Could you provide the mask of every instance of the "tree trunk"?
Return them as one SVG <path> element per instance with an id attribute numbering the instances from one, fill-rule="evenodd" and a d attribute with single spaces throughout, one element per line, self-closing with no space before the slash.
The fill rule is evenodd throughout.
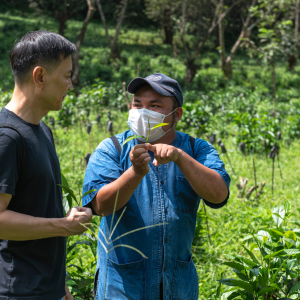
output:
<path id="1" fill-rule="evenodd" d="M 79 86 L 80 78 L 79 62 L 81 45 L 83 41 L 86 30 L 88 25 L 94 14 L 96 9 L 95 6 L 94 0 L 87 0 L 88 7 L 88 11 L 79 35 L 78 36 L 76 44 L 77 51 L 74 53 L 73 58 L 73 72 L 72 81 L 74 85 L 75 86 Z"/>
<path id="2" fill-rule="evenodd" d="M 225 78 L 230 79 L 232 78 L 232 64 L 230 59 L 229 61 L 225 61 L 222 66 L 222 70 L 225 77 Z"/>
<path id="3" fill-rule="evenodd" d="M 65 26 L 66 28 L 65 23 L 66 25 L 66 20 L 59 20 L 59 34 L 63 36 L 64 36 Z"/>
<path id="4" fill-rule="evenodd" d="M 198 67 L 193 60 L 186 62 L 186 70 L 185 79 L 185 83 L 188 84 L 192 83 L 193 80 L 195 76 L 198 69 Z"/>
<path id="5" fill-rule="evenodd" d="M 173 45 L 173 34 L 172 27 L 170 26 L 165 26 L 163 27 L 165 34 L 165 39 L 164 43 L 166 44 Z"/>
<path id="6" fill-rule="evenodd" d="M 294 69 L 297 63 L 297 57 L 298 57 L 297 53 L 292 53 L 294 54 L 288 55 L 287 61 L 288 59 L 288 70 L 292 72 L 294 72 Z"/>
<path id="7" fill-rule="evenodd" d="M 164 43 L 167 44 L 172 45 L 173 43 L 173 34 L 171 18 L 171 14 L 170 10 L 165 9 L 163 12 L 163 16 L 162 21 L 163 28 L 165 35 L 165 39 Z"/>
<path id="8" fill-rule="evenodd" d="M 299 8 L 300 0 L 297 0 L 296 4 L 295 15 L 295 24 L 294 43 L 294 53 L 288 56 L 288 67 L 289 71 L 293 72 L 294 70 L 295 65 L 296 67 L 298 56 L 298 51 L 299 33 Z"/>

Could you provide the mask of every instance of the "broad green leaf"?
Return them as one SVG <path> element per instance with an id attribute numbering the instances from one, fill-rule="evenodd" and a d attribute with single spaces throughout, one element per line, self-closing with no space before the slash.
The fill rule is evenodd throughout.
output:
<path id="1" fill-rule="evenodd" d="M 259 273 L 259 268 L 251 268 L 250 270 L 253 275 L 257 277 L 258 276 L 260 272 Z"/>
<path id="2" fill-rule="evenodd" d="M 285 250 L 281 250 L 277 252 L 269 254 L 270 255 L 265 256 L 265 259 L 272 258 L 272 257 L 287 256 L 291 256 L 296 254 L 300 254 L 300 250 L 296 249 L 283 249 Z"/>
<path id="3" fill-rule="evenodd" d="M 252 285 L 244 281 L 235 279 L 222 279 L 218 281 L 225 285 L 232 286 L 236 286 L 240 287 L 252 295 L 253 295 L 253 290 Z"/>
<path id="4" fill-rule="evenodd" d="M 294 241 L 298 240 L 297 239 L 295 232 L 291 231 L 286 231 L 288 232 L 285 232 L 284 236 L 289 239 L 293 240 Z"/>
<path id="5" fill-rule="evenodd" d="M 253 253 L 248 249 L 244 246 L 242 244 L 243 247 L 251 258 L 253 262 L 257 264 L 258 265 L 260 265 L 260 263 Z"/>
<path id="6" fill-rule="evenodd" d="M 77 285 L 78 289 L 82 289 L 93 284 L 94 280 L 93 278 L 85 278 L 77 281 Z"/>
<path id="7" fill-rule="evenodd" d="M 65 212 L 67 213 L 67 211 L 73 207 L 72 198 L 72 197 L 69 192 L 66 196 L 66 198 L 68 202 L 69 209 L 67 209 L 67 206 L 65 206 L 66 210 Z M 62 185 L 69 187 L 68 181 L 67 180 L 61 171 L 61 179 Z"/>
<path id="8" fill-rule="evenodd" d="M 272 216 L 275 223 L 277 227 L 281 227 L 280 226 L 285 216 L 285 210 L 283 206 L 277 206 L 279 207 L 275 207 L 272 212 Z"/>
<path id="9" fill-rule="evenodd" d="M 122 147 L 128 142 L 131 140 L 135 139 L 136 138 L 140 138 L 147 139 L 143 136 L 137 135 L 133 135 L 129 137 L 124 141 L 124 142 L 121 147 Z"/>
<path id="10" fill-rule="evenodd" d="M 76 197 L 73 191 L 67 186 L 58 184 L 60 186 L 68 193 L 70 194 L 73 199 L 74 199 L 77 204 L 78 204 L 77 198 Z"/>
<path id="11" fill-rule="evenodd" d="M 226 265 L 232 268 L 234 268 L 240 271 L 242 271 L 247 269 L 249 269 L 242 264 L 234 261 L 233 262 L 229 261 L 226 261 L 221 263 L 224 265 Z"/>
<path id="12" fill-rule="evenodd" d="M 282 237 L 283 235 L 284 234 L 279 231 L 274 229 L 268 229 L 273 232 L 277 235 Z"/>
<path id="13" fill-rule="evenodd" d="M 61 179 L 62 185 L 64 185 L 68 187 L 69 187 L 68 181 L 67 180 L 63 174 L 62 172 L 61 174 Z"/>
<path id="14" fill-rule="evenodd" d="M 82 195 L 82 199 L 83 198 L 93 192 L 97 190 L 95 189 L 91 189 L 93 190 L 90 190 L 86 192 Z"/>
<path id="15" fill-rule="evenodd" d="M 236 255 L 236 257 L 247 265 L 247 266 L 252 267 L 256 267 L 256 266 L 261 264 L 257 263 L 256 263 L 249 259 L 239 255 Z"/>
<path id="16" fill-rule="evenodd" d="M 244 281 L 248 282 L 249 280 L 249 279 L 245 274 L 234 268 L 232 269 L 235 274 L 236 274 L 238 278 Z"/>
<path id="17" fill-rule="evenodd" d="M 168 123 L 160 123 L 156 125 L 151 129 L 152 132 L 153 129 L 168 125 L 170 124 Z"/>
<path id="18" fill-rule="evenodd" d="M 68 285 L 75 285 L 76 287 L 77 283 L 75 281 L 71 280 L 67 280 L 66 283 Z"/>
<path id="19" fill-rule="evenodd" d="M 289 296 L 299 291 L 297 290 L 300 290 L 300 282 L 297 282 L 291 289 L 289 293 Z"/>
<path id="20" fill-rule="evenodd" d="M 267 292 L 272 291 L 276 289 L 275 287 L 266 287 L 262 289 L 258 292 L 258 294 L 256 295 L 261 296 L 262 296 L 266 294 Z"/>

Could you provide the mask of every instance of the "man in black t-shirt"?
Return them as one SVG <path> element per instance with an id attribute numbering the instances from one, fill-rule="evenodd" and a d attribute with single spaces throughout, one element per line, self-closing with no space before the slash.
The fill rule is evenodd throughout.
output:
<path id="1" fill-rule="evenodd" d="M 67 300 L 73 299 L 65 284 L 65 278 L 66 236 L 81 234 L 86 230 L 80 223 L 89 223 L 93 214 L 89 208 L 76 207 L 71 209 L 65 218 L 63 212 L 61 183 L 60 167 L 52 136 L 51 131 L 41 120 L 50 110 L 56 111 L 61 109 L 63 100 L 67 93 L 72 87 L 71 79 L 72 65 L 71 55 L 76 49 L 75 45 L 56 33 L 44 31 L 37 31 L 26 34 L 12 49 L 10 55 L 10 61 L 15 80 L 15 87 L 11 101 L 0 111 L 0 300 L 58 300 L 63 297 Z"/>

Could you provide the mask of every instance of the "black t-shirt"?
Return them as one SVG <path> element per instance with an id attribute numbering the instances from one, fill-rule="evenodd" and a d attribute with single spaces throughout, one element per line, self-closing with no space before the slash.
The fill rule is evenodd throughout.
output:
<path id="1" fill-rule="evenodd" d="M 26 150 L 26 159 L 23 158 L 22 138 L 14 129 L 0 128 L 0 193 L 5 193 L 13 195 L 7 209 L 20 213 L 36 217 L 51 218 L 63 218 L 62 191 L 58 184 L 61 184 L 60 167 L 52 136 L 50 131 L 42 121 L 38 126 L 28 123 L 9 110 L 3 108 L 0 114 L 0 124 L 7 123 L 11 124 L 21 132 L 25 140 Z M 36 240 L 20 241 L 0 240 L 0 300 L 25 300 L 56 300 L 62 298 L 65 294 L 65 265 L 66 241 L 64 237 L 55 237 Z M 25 166 L 20 167 L 25 161 Z"/>

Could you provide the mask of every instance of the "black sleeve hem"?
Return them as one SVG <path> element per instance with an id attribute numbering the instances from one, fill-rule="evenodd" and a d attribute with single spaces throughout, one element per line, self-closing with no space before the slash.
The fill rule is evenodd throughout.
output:
<path id="1" fill-rule="evenodd" d="M 90 210 L 92 210 L 92 214 L 96 216 L 99 216 L 95 211 L 93 208 L 92 203 L 92 201 L 91 201 L 86 204 L 82 206 L 85 207 L 92 209 Z"/>
<path id="2" fill-rule="evenodd" d="M 216 209 L 220 208 L 226 205 L 228 201 L 230 194 L 229 190 L 228 189 L 228 194 L 225 200 L 220 203 L 212 203 L 204 199 L 203 200 L 205 204 L 211 208 Z"/>

